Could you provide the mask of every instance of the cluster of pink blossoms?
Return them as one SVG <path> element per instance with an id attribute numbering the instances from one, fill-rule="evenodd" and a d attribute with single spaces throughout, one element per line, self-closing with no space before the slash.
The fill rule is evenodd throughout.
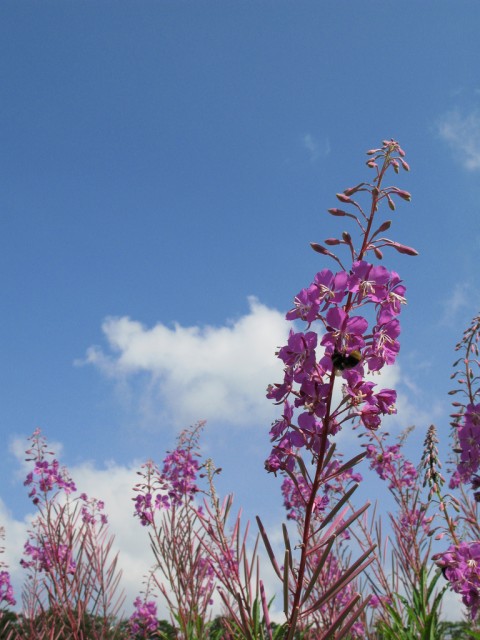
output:
<path id="1" fill-rule="evenodd" d="M 418 473 L 414 465 L 401 454 L 401 444 L 389 445 L 381 450 L 372 443 L 365 446 L 368 460 L 370 458 L 370 468 L 376 471 L 381 479 L 389 481 L 389 489 L 398 490 L 402 488 L 412 488 L 418 476 Z"/>
<path id="2" fill-rule="evenodd" d="M 76 487 L 74 481 L 69 477 L 65 468 L 60 468 L 58 461 L 54 459 L 50 462 L 44 459 L 35 461 L 34 471 L 28 473 L 23 485 L 28 486 L 33 485 L 28 495 L 31 497 L 34 504 L 38 504 L 40 499 L 38 495 L 39 491 L 43 494 L 50 492 L 55 488 L 62 489 L 68 494 L 76 491 Z"/>
<path id="3" fill-rule="evenodd" d="M 480 404 L 470 404 L 466 407 L 462 422 L 458 428 L 457 432 L 460 450 L 460 461 L 455 472 L 452 477 L 450 483 L 450 487 L 454 488 L 463 483 L 473 482 L 474 485 L 479 484 L 475 475 L 480 466 Z"/>
<path id="4" fill-rule="evenodd" d="M 457 545 L 453 545 L 448 548 L 446 552 L 437 555 L 433 557 L 434 561 L 442 570 L 445 577 L 449 582 L 451 587 L 454 591 L 462 596 L 462 601 L 469 610 L 472 620 L 476 618 L 480 605 L 480 541 L 472 542 L 461 542 Z"/>
<path id="5" fill-rule="evenodd" d="M 72 576 L 76 570 L 76 564 L 72 557 L 72 552 L 70 547 L 65 544 L 61 544 L 55 545 L 49 542 L 36 546 L 27 541 L 24 546 L 24 553 L 31 558 L 30 560 L 20 559 L 21 566 L 25 568 L 33 568 L 40 572 L 50 573 L 59 569 L 59 566 Z"/>
<path id="6" fill-rule="evenodd" d="M 178 506 L 193 499 L 200 490 L 196 483 L 199 466 L 198 461 L 190 449 L 186 448 L 177 448 L 166 456 L 164 460 L 162 473 L 151 460 L 141 466 L 146 471 L 138 473 L 144 478 L 144 482 L 137 485 L 134 489 L 138 495 L 133 499 L 135 503 L 135 515 L 139 518 L 142 525 L 147 526 L 153 523 L 156 512 L 165 509 L 169 509 L 171 505 Z"/>
<path id="7" fill-rule="evenodd" d="M 16 603 L 13 592 L 13 588 L 11 584 L 9 571 L 0 571 L 0 604 L 4 602 L 13 607 Z"/>
<path id="8" fill-rule="evenodd" d="M 277 356 L 284 364 L 284 382 L 268 386 L 267 397 L 285 405 L 282 417 L 273 424 L 270 433 L 272 441 L 276 443 L 266 463 L 267 470 L 294 469 L 294 450 L 305 447 L 317 454 L 322 432 L 327 427 L 329 437 L 337 433 L 345 419 L 357 418 L 367 429 L 374 430 L 380 426 L 381 416 L 395 412 L 396 392 L 388 388 L 375 393 L 376 384 L 363 379 L 365 366 L 371 371 L 380 371 L 385 364 L 393 364 L 399 351 L 400 324 L 397 317 L 405 300 L 405 289 L 397 273 L 361 260 L 354 262 L 350 273 L 343 271 L 334 274 L 326 268 L 316 275 L 312 284 L 296 296 L 294 308 L 286 314 L 288 320 L 305 320 L 310 328 L 311 322 L 320 321 L 324 332 L 319 344 L 324 348 L 322 358 L 317 356 L 318 335 L 315 331 L 297 332 L 291 330 L 287 344 L 278 351 Z M 328 427 L 324 423 L 332 392 L 334 371 L 343 373 L 344 393 L 349 400 L 350 408 L 348 416 L 343 418 L 344 408 L 339 407 L 328 415 Z M 375 320 L 370 332 L 368 320 L 353 311 L 368 304 L 374 305 Z M 342 364 L 353 353 L 358 363 L 354 366 Z M 300 412 L 294 424 L 293 417 L 295 409 Z"/>
<path id="9" fill-rule="evenodd" d="M 46 456 L 53 456 L 52 452 L 47 451 L 47 443 L 45 438 L 41 435 L 41 431 L 38 427 L 29 439 L 32 441 L 32 447 L 25 452 L 32 457 L 27 459 L 27 461 L 34 461 L 34 469 L 27 474 L 24 485 L 32 487 L 28 495 L 32 498 L 32 502 L 37 506 L 41 501 L 41 497 L 55 489 L 62 490 L 68 495 L 77 490 L 75 484 L 64 467 L 60 467 L 59 463 L 56 459 L 48 460 Z"/>
<path id="10" fill-rule="evenodd" d="M 105 526 L 108 522 L 108 516 L 103 512 L 105 505 L 103 501 L 96 498 L 89 498 L 86 493 L 81 493 L 80 498 L 84 503 L 81 509 L 82 519 L 83 522 L 90 525 L 95 525 L 99 523 Z"/>
<path id="11" fill-rule="evenodd" d="M 336 473 L 340 466 L 339 460 L 334 460 L 327 465 L 323 474 L 325 478 L 333 477 L 333 480 L 326 480 L 321 487 L 322 495 L 316 495 L 314 500 L 313 513 L 314 517 L 319 518 L 331 501 L 332 495 L 342 496 L 345 492 L 345 488 L 349 482 L 362 482 L 362 477 L 360 473 L 355 473 L 351 468 L 337 476 Z M 284 500 L 284 506 L 287 511 L 287 519 L 298 521 L 304 517 L 306 505 L 311 495 L 311 487 L 301 474 L 296 474 L 294 483 L 291 477 L 285 476 L 281 485 L 281 489 Z"/>
<path id="12" fill-rule="evenodd" d="M 148 601 L 144 602 L 140 597 L 137 597 L 134 602 L 135 609 L 129 620 L 131 634 L 136 638 L 150 638 L 152 633 L 156 632 L 158 628 L 157 607 L 155 601 Z"/>

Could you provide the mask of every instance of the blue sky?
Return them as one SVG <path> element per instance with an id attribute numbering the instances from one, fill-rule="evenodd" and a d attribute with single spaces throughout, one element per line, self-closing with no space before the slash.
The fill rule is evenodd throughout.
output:
<path id="1" fill-rule="evenodd" d="M 477 2 L 344 2 L 266 1 L 22 2 L 3 0 L 0 9 L 0 212 L 0 282 L 3 330 L 0 335 L 1 516 L 10 531 L 20 533 L 30 508 L 23 496 L 21 454 L 26 437 L 38 426 L 62 449 L 62 458 L 97 494 L 106 493 L 107 508 L 121 521 L 132 469 L 150 455 L 160 460 L 182 426 L 207 418 L 204 448 L 224 470 L 221 491 L 234 491 L 249 517 L 264 511 L 272 521 L 281 516 L 279 482 L 265 475 L 263 461 L 269 451 L 268 430 L 273 414 L 263 391 L 279 368 L 273 354 L 285 331 L 282 317 L 297 292 L 328 264 L 308 246 L 343 230 L 325 211 L 336 204 L 335 193 L 368 177 L 364 152 L 390 136 L 402 143 L 412 170 L 397 181 L 414 196 L 393 214 L 392 238 L 418 248 L 417 259 L 386 253 L 385 265 L 400 272 L 408 289 L 408 305 L 403 314 L 402 349 L 398 368 L 391 375 L 403 396 L 394 430 L 416 423 L 418 443 L 433 420 L 447 440 L 450 374 L 454 346 L 479 304 L 480 196 L 480 7 Z M 9 548 L 14 562 L 22 545 Z"/>

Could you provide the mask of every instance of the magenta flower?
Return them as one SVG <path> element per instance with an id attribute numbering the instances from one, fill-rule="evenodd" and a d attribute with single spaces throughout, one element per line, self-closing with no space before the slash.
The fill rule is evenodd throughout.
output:
<path id="1" fill-rule="evenodd" d="M 320 305 L 320 301 L 313 299 L 311 289 L 302 289 L 294 299 L 294 308 L 286 314 L 286 319 L 291 320 L 300 319 L 305 321 L 309 324 L 314 321 L 317 317 Z"/>
<path id="2" fill-rule="evenodd" d="M 8 571 L 0 571 L 0 604 L 4 602 L 13 607 L 16 603 L 13 593 L 13 588 L 10 581 L 10 575 Z"/>
<path id="3" fill-rule="evenodd" d="M 390 279 L 390 272 L 382 265 L 375 266 L 363 261 L 356 261 L 352 267 L 352 274 L 349 280 L 349 291 L 359 294 L 358 303 L 365 298 L 369 298 L 372 302 L 381 303 L 386 299 L 388 294 L 387 285 Z"/>
<path id="4" fill-rule="evenodd" d="M 478 471 L 480 464 L 480 404 L 475 405 L 469 404 L 466 409 L 463 418 L 462 423 L 458 428 L 458 437 L 460 449 L 460 461 L 458 465 L 458 481 L 465 483 L 471 481 L 473 475 Z"/>
<path id="5" fill-rule="evenodd" d="M 395 169 L 400 148 L 394 140 L 385 141 L 382 149 L 373 151 L 372 165 L 377 175 L 372 184 L 364 182 L 337 195 L 341 202 L 354 208 L 353 214 L 338 208 L 328 210 L 332 215 L 353 217 L 361 230 L 360 249 L 356 251 L 352 236 L 345 231 L 340 238 L 327 238 L 324 243 L 330 247 L 344 244 L 352 258 L 351 267 L 343 267 L 342 260 L 324 246 L 312 242 L 312 248 L 319 253 L 334 259 L 342 269 L 336 273 L 326 268 L 318 272 L 309 286 L 304 288 L 295 296 L 294 306 L 286 315 L 287 320 L 307 322 L 307 332 L 290 331 L 287 343 L 275 354 L 284 364 L 284 380 L 268 386 L 267 397 L 277 403 L 288 402 L 282 417 L 273 424 L 270 434 L 274 447 L 265 465 L 268 470 L 294 469 L 296 448 L 305 448 L 322 458 L 326 449 L 326 440 L 337 433 L 347 420 L 355 420 L 370 430 L 378 430 L 383 416 L 395 412 L 395 392 L 387 389 L 374 393 L 374 385 L 364 382 L 365 369 L 380 371 L 385 365 L 394 364 L 400 348 L 398 340 L 400 325 L 397 317 L 405 300 L 405 289 L 397 273 L 365 259 L 370 252 L 379 260 L 383 256 L 379 247 L 390 246 L 401 252 L 407 252 L 405 247 L 377 235 L 390 227 L 388 220 L 375 229 L 372 223 L 380 201 L 386 197 L 391 208 L 395 197 L 406 199 L 410 195 L 395 187 L 379 188 L 385 172 L 390 165 Z M 332 406 L 335 378 L 333 374 L 341 375 L 345 384 L 346 397 L 337 409 Z M 370 192 L 372 199 L 370 217 L 354 199 L 356 192 Z M 359 311 L 371 304 L 370 323 Z M 314 322 L 320 322 L 319 330 L 313 331 Z M 381 170 L 375 161 L 381 158 L 383 163 Z M 317 358 L 318 342 L 323 349 Z"/>
<path id="6" fill-rule="evenodd" d="M 445 577 L 450 583 L 451 589 L 462 596 L 462 601 L 469 610 L 472 620 L 476 618 L 480 603 L 480 541 L 474 541 L 472 542 L 462 542 L 458 545 L 449 547 L 443 554 L 438 554 L 433 557 L 434 561 L 442 570 Z"/>
<path id="7" fill-rule="evenodd" d="M 194 457 L 190 450 L 186 449 L 178 448 L 165 457 L 162 473 L 162 481 L 169 485 L 168 495 L 174 504 L 180 505 L 186 500 L 192 500 L 196 494 L 200 490 L 196 484 L 196 479 L 199 469 L 198 461 Z"/>
<path id="8" fill-rule="evenodd" d="M 310 297 L 315 300 L 320 304 L 323 303 L 322 311 L 325 311 L 328 306 L 332 304 L 336 305 L 341 303 L 345 296 L 348 280 L 348 274 L 343 271 L 339 272 L 334 276 L 330 270 L 325 269 L 316 274 L 310 290 Z"/>
<path id="9" fill-rule="evenodd" d="M 281 348 L 278 353 L 278 356 L 292 372 L 294 381 L 300 383 L 308 374 L 314 368 L 316 359 L 315 354 L 315 349 L 317 345 L 317 334 L 313 332 L 301 333 L 295 333 L 291 330 L 288 340 L 287 345 Z"/>
<path id="10" fill-rule="evenodd" d="M 321 344 L 328 348 L 328 352 L 333 352 L 334 348 L 343 353 L 361 349 L 366 344 L 363 335 L 368 327 L 368 323 L 366 319 L 360 316 L 350 316 L 342 309 L 338 307 L 333 307 L 328 310 L 326 315 L 327 327 L 327 332 L 322 339 Z"/>
<path id="11" fill-rule="evenodd" d="M 135 609 L 129 620 L 131 633 L 136 637 L 149 638 L 151 633 L 155 632 L 158 628 L 157 607 L 155 601 L 148 601 L 144 602 L 140 597 L 137 597 L 134 602 Z"/>
<path id="12" fill-rule="evenodd" d="M 43 571 L 47 573 L 61 569 L 72 575 L 76 572 L 76 563 L 72 557 L 72 552 L 69 546 L 65 544 L 61 544 L 55 545 L 49 542 L 35 546 L 27 541 L 24 546 L 24 554 L 32 559 L 30 560 L 21 559 L 20 563 L 22 567 L 27 568 L 34 567 L 39 573 Z"/>

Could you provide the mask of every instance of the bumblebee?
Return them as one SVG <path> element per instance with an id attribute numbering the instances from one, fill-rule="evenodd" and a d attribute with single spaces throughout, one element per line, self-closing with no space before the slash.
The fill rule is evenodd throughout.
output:
<path id="1" fill-rule="evenodd" d="M 357 350 L 353 350 L 349 355 L 342 353 L 335 349 L 332 356 L 332 360 L 334 368 L 340 371 L 353 368 L 361 362 L 362 358 L 361 352 Z"/>

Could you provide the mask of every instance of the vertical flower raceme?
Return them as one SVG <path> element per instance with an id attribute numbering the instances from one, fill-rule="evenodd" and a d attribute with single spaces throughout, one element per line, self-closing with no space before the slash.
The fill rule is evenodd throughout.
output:
<path id="1" fill-rule="evenodd" d="M 480 604 L 480 541 L 472 542 L 461 542 L 448 548 L 446 552 L 434 556 L 435 562 L 442 570 L 445 577 L 449 582 L 451 587 L 454 591 L 462 596 L 462 601 L 469 610 L 472 619 L 476 619 Z"/>
<path id="2" fill-rule="evenodd" d="M 378 372 L 386 365 L 394 364 L 399 351 L 400 324 L 398 317 L 405 300 L 405 287 L 397 273 L 370 261 L 369 256 L 382 257 L 381 247 L 389 246 L 407 255 L 416 255 L 415 250 L 379 235 L 391 227 L 388 220 L 375 227 L 374 219 L 381 202 L 386 200 L 390 209 L 395 209 L 394 198 L 411 199 L 408 193 L 395 187 L 383 188 L 382 183 L 386 170 L 406 165 L 403 159 L 404 152 L 395 141 L 385 141 L 382 148 L 371 151 L 368 165 L 377 171 L 372 183 L 362 183 L 337 195 L 340 202 L 353 208 L 353 213 L 337 208 L 328 210 L 333 215 L 354 220 L 360 233 L 360 246 L 355 248 L 351 234 L 345 231 L 340 238 L 330 238 L 325 241 L 326 246 L 345 245 L 352 263 L 348 267 L 325 246 L 312 243 L 314 250 L 335 260 L 341 269 L 334 272 L 326 268 L 318 272 L 311 283 L 295 296 L 293 308 L 287 313 L 287 320 L 295 322 L 286 345 L 278 349 L 277 356 L 284 364 L 284 380 L 269 386 L 267 397 L 284 406 L 283 416 L 273 424 L 270 434 L 274 445 L 266 464 L 267 471 L 292 470 L 298 450 L 306 449 L 315 456 L 324 455 L 326 443 L 341 427 L 346 420 L 353 420 L 371 430 L 379 428 L 382 416 L 395 412 L 396 392 L 389 389 L 377 391 L 375 384 L 365 381 L 365 372 Z M 341 375 L 344 388 L 344 398 L 338 407 L 332 406 L 332 395 L 337 376 Z M 353 197 L 363 193 L 371 196 L 371 211 L 366 213 Z M 304 331 L 297 330 L 298 321 L 307 324 Z"/>
<path id="3" fill-rule="evenodd" d="M 137 597 L 134 602 L 134 611 L 129 620 L 131 634 L 136 638 L 150 638 L 157 631 L 158 627 L 157 607 L 156 602 L 152 600 L 144 601 L 139 597 Z"/>
<path id="4" fill-rule="evenodd" d="M 73 640 L 89 637 L 93 639 L 106 637 L 108 629 L 113 629 L 117 625 L 113 621 L 123 602 L 123 595 L 119 589 L 120 573 L 117 568 L 117 556 L 112 557 L 113 536 L 109 535 L 103 501 L 89 497 L 84 493 L 73 497 L 76 487 L 66 468 L 61 467 L 51 451 L 47 450 L 46 440 L 38 428 L 31 437 L 32 446 L 27 450 L 27 461 L 33 464 L 33 470 L 29 472 L 24 484 L 29 488 L 29 496 L 37 508 L 37 514 L 24 547 L 24 556 L 20 563 L 27 571 L 23 594 L 25 624 L 30 625 L 26 631 L 36 638 L 41 631 L 34 626 L 38 620 L 47 625 L 55 625 Z M 94 629 L 89 621 L 94 618 L 96 622 Z"/>
<path id="5" fill-rule="evenodd" d="M 46 439 L 42 435 L 40 429 L 37 428 L 31 437 L 32 447 L 26 451 L 27 455 L 32 457 L 27 458 L 27 461 L 34 461 L 34 469 L 27 474 L 24 485 L 31 487 L 29 495 L 35 505 L 37 505 L 41 502 L 45 503 L 52 492 L 62 490 L 67 496 L 76 491 L 76 487 L 74 482 L 70 477 L 66 468 L 60 467 L 59 462 L 55 459 L 50 459 L 53 453 L 48 451 Z"/>
<path id="6" fill-rule="evenodd" d="M 381 205 L 386 204 L 390 211 L 395 210 L 398 199 L 410 201 L 410 193 L 395 186 L 383 186 L 387 171 L 409 170 L 404 151 L 395 140 L 385 140 L 381 147 L 368 151 L 367 167 L 375 172 L 371 182 L 362 182 L 336 195 L 341 207 L 328 209 L 331 215 L 353 223 L 356 235 L 344 230 L 340 236 L 326 239 L 323 244 L 311 243 L 313 250 L 336 263 L 335 270 L 323 268 L 316 273 L 311 282 L 298 293 L 286 317 L 292 324 L 287 343 L 279 348 L 276 355 L 283 362 L 283 379 L 267 387 L 267 397 L 283 408 L 281 417 L 274 422 L 270 431 L 272 450 L 264 465 L 269 472 L 283 472 L 287 477 L 283 484 L 290 517 L 296 517 L 299 505 L 304 512 L 298 565 L 294 570 L 291 549 L 287 546 L 286 553 L 292 569 L 293 581 L 285 575 L 279 575 L 283 583 L 288 624 L 287 640 L 294 638 L 296 624 L 307 619 L 315 603 L 308 605 L 304 592 L 312 593 L 314 585 L 304 581 L 311 568 L 313 577 L 321 574 L 324 558 L 316 569 L 309 566 L 315 522 L 334 522 L 327 529 L 333 536 L 346 529 L 341 517 L 329 516 L 326 494 L 319 493 L 321 487 L 354 466 L 365 453 L 329 472 L 327 466 L 336 458 L 334 438 L 347 422 L 372 433 L 380 427 L 383 416 L 395 413 L 396 390 L 380 388 L 365 377 L 369 373 L 380 373 L 384 366 L 394 364 L 399 353 L 400 311 L 406 301 L 405 288 L 399 274 L 378 263 L 383 257 L 383 248 L 390 247 L 403 254 L 416 255 L 416 250 L 383 236 L 391 225 L 391 220 L 379 220 Z M 355 604 L 361 597 L 357 595 L 323 633 L 336 633 L 340 624 L 345 631 L 352 626 L 364 604 L 355 609 Z M 332 513 L 341 512 L 354 488 L 340 499 Z M 345 570 L 342 575 L 343 585 L 354 579 L 354 571 Z M 343 259 L 334 252 L 334 248 L 346 248 L 347 258 Z M 371 549 L 354 565 L 364 567 Z M 346 520 L 350 523 L 360 515 L 360 509 Z M 328 538 L 322 538 L 321 545 L 329 545 Z M 261 527 L 267 550 L 269 544 Z M 341 384 L 340 393 L 333 393 Z"/>
<path id="7" fill-rule="evenodd" d="M 4 562 L 0 560 L 0 606 L 4 603 L 13 607 L 16 603 L 14 596 L 13 588 L 11 584 L 10 574 L 8 570 L 8 565 Z M 0 541 L 5 540 L 5 531 L 4 527 L 0 527 Z M 4 553 L 4 547 L 0 545 L 0 554 Z"/>
<path id="8" fill-rule="evenodd" d="M 450 482 L 450 488 L 455 488 L 472 482 L 472 488 L 476 489 L 477 482 L 477 472 L 480 466 L 480 385 L 478 384 L 480 371 L 479 350 L 478 343 L 480 339 L 480 315 L 474 318 L 470 326 L 466 329 L 460 342 L 456 345 L 455 350 L 463 353 L 453 365 L 455 369 L 451 377 L 458 383 L 458 387 L 450 392 L 450 395 L 455 395 L 457 399 L 452 403 L 455 411 L 451 414 L 454 443 L 454 450 L 458 455 L 455 469 Z M 474 495 L 480 502 L 480 493 Z"/>
<path id="9" fill-rule="evenodd" d="M 441 502 L 441 506 L 446 522 L 446 530 L 453 543 L 445 552 L 436 554 L 433 558 L 449 582 L 451 589 L 462 596 L 462 601 L 467 608 L 472 619 L 477 619 L 480 603 L 480 524 L 478 520 L 478 502 L 480 502 L 480 477 L 478 473 L 480 465 L 480 402 L 479 367 L 480 315 L 477 315 L 463 334 L 462 338 L 455 348 L 461 354 L 454 364 L 454 371 L 451 377 L 459 385 L 449 393 L 457 397 L 453 402 L 454 411 L 451 415 L 454 459 L 452 473 L 449 484 L 450 489 L 457 490 L 457 496 L 449 496 L 448 500 L 455 512 L 455 518 L 451 517 L 447 510 L 447 502 L 439 492 L 444 478 L 434 478 L 435 490 Z M 457 530 L 460 522 L 462 523 L 462 541 Z"/>
<path id="10" fill-rule="evenodd" d="M 133 488 L 137 495 L 133 499 L 135 506 L 134 514 L 148 530 L 152 548 L 155 556 L 155 566 L 150 578 L 164 597 L 170 611 L 173 624 L 178 624 L 183 635 L 194 627 L 201 636 L 207 622 L 214 589 L 214 574 L 209 557 L 204 550 L 204 535 L 200 519 L 202 510 L 193 499 L 201 491 L 197 483 L 201 468 L 199 448 L 199 436 L 205 422 L 200 422 L 193 427 L 184 430 L 179 436 L 176 448 L 167 454 L 161 467 L 149 460 L 138 473 L 142 480 Z M 135 604 L 141 607 L 142 615 L 147 615 L 153 605 L 145 600 L 137 600 Z"/>

